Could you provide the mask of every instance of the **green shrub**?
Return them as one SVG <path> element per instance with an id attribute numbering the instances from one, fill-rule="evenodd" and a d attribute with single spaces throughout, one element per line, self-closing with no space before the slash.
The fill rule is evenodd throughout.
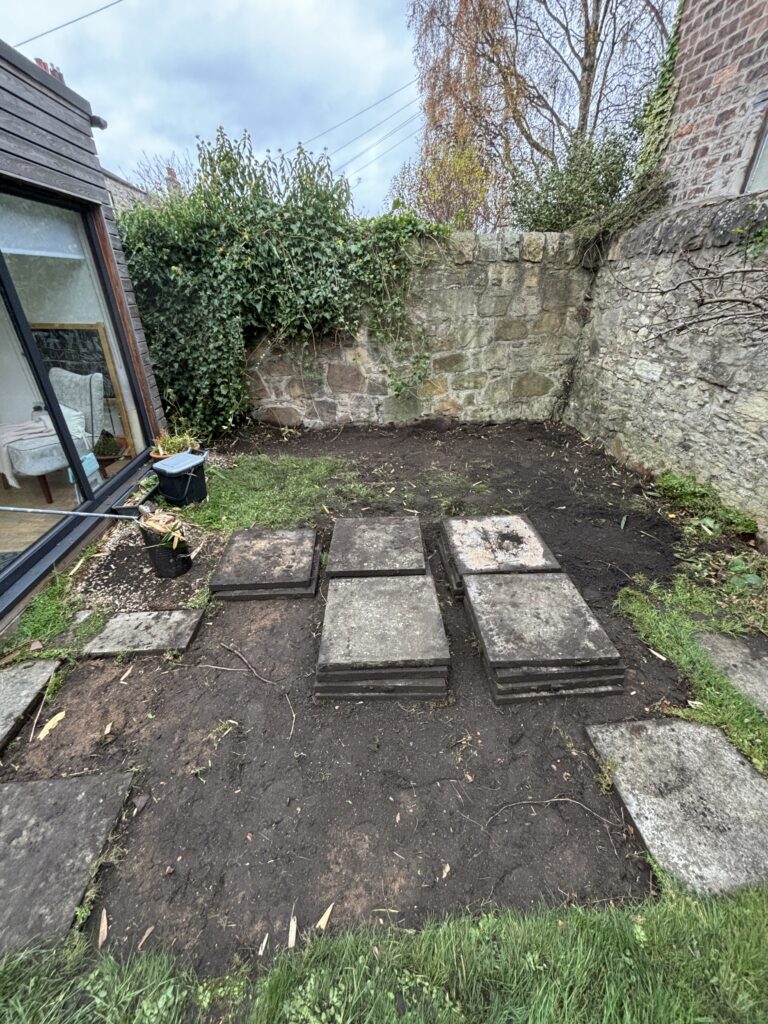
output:
<path id="1" fill-rule="evenodd" d="M 355 333 L 365 320 L 373 339 L 389 347 L 397 360 L 407 359 L 419 346 L 419 338 L 406 313 L 405 296 L 417 251 L 414 239 L 444 233 L 409 212 L 396 211 L 371 219 L 355 218 L 347 179 L 334 177 L 327 155 L 316 158 L 299 148 L 294 157 L 255 159 L 247 133 L 234 142 L 220 129 L 214 142 L 199 144 L 199 167 L 190 191 L 156 197 L 151 205 L 137 205 L 119 215 L 119 225 L 158 380 L 171 414 L 202 437 L 228 432 L 247 411 L 249 400 L 245 371 L 245 348 L 264 337 L 309 358 L 317 341 Z"/>

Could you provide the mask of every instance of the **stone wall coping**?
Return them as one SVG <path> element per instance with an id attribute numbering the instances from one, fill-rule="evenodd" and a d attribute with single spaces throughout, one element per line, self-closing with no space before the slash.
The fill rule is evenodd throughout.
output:
<path id="1" fill-rule="evenodd" d="M 635 227 L 625 232 L 614 240 L 608 252 L 608 261 L 622 260 L 638 256 L 649 256 L 708 248 L 721 248 L 742 242 L 744 227 L 768 223 L 768 191 L 706 201 L 679 208 L 664 208 Z"/>

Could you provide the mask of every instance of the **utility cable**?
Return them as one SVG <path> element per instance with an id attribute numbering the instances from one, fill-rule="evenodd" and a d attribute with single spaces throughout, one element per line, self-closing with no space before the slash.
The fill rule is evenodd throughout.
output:
<path id="1" fill-rule="evenodd" d="M 346 176 L 350 178 L 360 173 L 376 162 L 381 159 L 393 150 L 404 143 L 419 135 L 422 130 L 420 126 L 417 130 L 401 139 L 371 160 L 356 170 L 351 172 Z"/>
<path id="2" fill-rule="evenodd" d="M 328 154 L 329 157 L 332 157 L 355 142 L 364 137 L 406 109 L 419 101 L 419 97 L 416 97 L 408 102 L 380 121 L 370 127 L 365 131 L 361 133 Z"/>
<path id="3" fill-rule="evenodd" d="M 352 157 L 346 160 L 335 169 L 335 173 L 337 173 L 347 166 L 366 154 L 400 130 L 422 116 L 420 111 L 399 124 L 359 152 Z"/>
<path id="4" fill-rule="evenodd" d="M 86 19 L 109 8 L 113 7 L 124 1 L 122 0 L 111 0 L 113 1 L 87 13 L 60 24 L 50 29 L 19 42 L 14 46 L 17 48 L 48 35 L 61 29 Z"/>
<path id="5" fill-rule="evenodd" d="M 357 112 L 331 127 L 326 129 L 307 140 L 300 144 L 306 146 L 320 138 L 334 131 L 384 102 L 393 96 L 405 90 L 416 82 L 418 78 L 415 78 L 406 84 L 383 97 L 367 107 Z M 294 151 L 297 147 L 289 151 L 289 153 Z"/>

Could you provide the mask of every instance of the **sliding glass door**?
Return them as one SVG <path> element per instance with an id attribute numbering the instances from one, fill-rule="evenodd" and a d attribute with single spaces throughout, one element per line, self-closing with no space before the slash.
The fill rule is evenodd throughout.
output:
<path id="1" fill-rule="evenodd" d="M 36 512 L 0 512 L 0 589 L 4 568 L 62 519 L 46 513 L 69 510 L 94 499 L 135 456 L 146 448 L 146 437 L 85 226 L 82 212 L 39 200 L 0 192 L 0 277 L 3 291 L 0 313 L 0 505 L 40 510 Z"/>

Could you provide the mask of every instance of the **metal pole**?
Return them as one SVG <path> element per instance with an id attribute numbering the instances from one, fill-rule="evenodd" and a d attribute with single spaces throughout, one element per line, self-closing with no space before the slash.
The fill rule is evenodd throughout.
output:
<path id="1" fill-rule="evenodd" d="M 0 506 L 0 512 L 32 513 L 33 514 L 44 514 L 60 516 L 68 516 L 102 518 L 121 520 L 127 520 L 133 522 L 137 522 L 137 517 L 122 515 L 99 513 L 71 511 L 49 509 L 29 508 L 13 506 Z"/>

